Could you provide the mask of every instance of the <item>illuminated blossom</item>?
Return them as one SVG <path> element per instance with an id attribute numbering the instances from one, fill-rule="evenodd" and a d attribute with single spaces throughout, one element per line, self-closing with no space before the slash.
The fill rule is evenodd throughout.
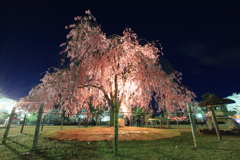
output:
<path id="1" fill-rule="evenodd" d="M 111 111 L 117 102 L 120 107 L 124 103 L 124 106 L 141 108 L 147 110 L 153 97 L 158 103 L 158 108 L 164 108 L 169 112 L 187 108 L 185 103 L 189 103 L 194 99 L 195 94 L 187 89 L 185 86 L 181 85 L 181 72 L 166 73 L 163 69 L 159 62 L 162 47 L 156 47 L 157 42 L 149 42 L 144 45 L 139 44 L 137 35 L 131 28 L 125 29 L 122 36 L 116 35 L 106 38 L 106 34 L 102 32 L 100 25 L 92 22 L 86 17 L 83 18 L 86 20 L 81 20 L 77 23 L 66 28 L 72 28 L 67 36 L 66 47 L 62 53 L 64 52 L 68 59 L 68 66 L 64 69 L 57 69 L 53 72 L 46 72 L 45 76 L 41 79 L 42 83 L 32 89 L 29 94 L 23 101 L 34 102 L 45 102 L 45 109 L 50 110 L 56 104 L 60 104 L 61 108 L 69 113 L 78 113 L 81 108 L 88 110 L 88 103 L 92 102 L 92 106 L 100 108 L 108 107 Z M 88 10 L 86 14 L 90 15 L 92 13 Z"/>
<path id="2" fill-rule="evenodd" d="M 88 10 L 84 12 L 87 14 L 91 14 L 90 10 Z"/>

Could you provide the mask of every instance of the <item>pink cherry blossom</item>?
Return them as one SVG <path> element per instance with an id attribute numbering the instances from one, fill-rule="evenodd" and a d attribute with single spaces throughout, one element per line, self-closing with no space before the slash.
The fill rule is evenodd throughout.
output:
<path id="1" fill-rule="evenodd" d="M 82 107 L 88 111 L 90 101 L 93 106 L 100 108 L 109 107 L 110 110 L 118 102 L 120 110 L 123 105 L 131 107 L 138 107 L 147 110 L 153 97 L 158 103 L 158 109 L 163 108 L 170 112 L 180 109 L 186 109 L 186 103 L 190 103 L 195 98 L 195 94 L 187 89 L 185 86 L 181 85 L 181 73 L 176 71 L 167 74 L 159 63 L 160 56 L 162 49 L 158 42 L 149 42 L 144 45 L 139 44 L 137 35 L 131 28 L 124 30 L 122 37 L 118 35 L 106 38 L 106 34 L 101 30 L 101 26 L 94 23 L 84 17 L 85 21 L 81 21 L 68 27 L 72 28 L 67 36 L 68 41 L 60 46 L 67 46 L 61 54 L 66 54 L 69 64 L 65 69 L 57 69 L 53 72 L 46 72 L 45 76 L 41 79 L 41 83 L 35 87 L 30 91 L 28 96 L 22 99 L 20 104 L 31 102 L 44 102 L 45 106 L 45 110 L 50 110 L 55 104 L 59 104 L 62 110 L 66 110 L 67 112 L 77 114 Z M 29 103 L 29 110 L 32 111 L 37 108 L 37 103 Z M 85 14 L 92 14 L 89 10 Z M 156 47 L 157 43 L 160 47 Z"/>

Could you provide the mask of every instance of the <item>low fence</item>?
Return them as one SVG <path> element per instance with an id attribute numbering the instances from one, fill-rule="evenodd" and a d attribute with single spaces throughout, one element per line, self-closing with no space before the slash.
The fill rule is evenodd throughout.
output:
<path id="1" fill-rule="evenodd" d="M 118 114 L 119 122 L 121 122 L 121 125 L 128 126 L 137 126 L 138 124 L 142 126 L 146 125 L 146 127 L 149 125 L 160 125 L 160 121 L 162 121 L 162 123 L 178 124 L 190 124 L 189 119 L 187 114 L 185 113 L 147 113 L 143 112 L 139 113 L 122 112 Z M 43 117 L 42 122 L 45 125 L 73 125 L 84 126 L 89 125 L 87 126 L 104 125 L 110 125 L 110 114 L 111 113 L 107 112 L 102 113 L 104 114 L 94 115 L 90 113 L 75 114 L 55 113 L 43 113 Z M 26 125 L 35 125 L 37 121 L 37 113 L 34 119 L 34 117 L 26 117 L 25 124 Z M 205 123 L 205 119 L 203 118 L 199 118 L 195 117 L 195 122 L 200 124 Z M 23 121 L 21 121 L 22 125 Z"/>
<path id="2" fill-rule="evenodd" d="M 32 123 L 36 123 L 36 127 L 34 135 L 32 149 L 30 150 L 35 150 L 37 147 L 40 130 L 42 131 L 44 125 L 50 125 L 61 124 L 61 130 L 63 125 L 70 124 L 74 124 L 79 126 L 84 125 L 85 127 L 88 125 L 102 125 L 103 122 L 108 126 L 111 118 L 109 111 L 102 114 L 91 114 L 87 113 L 79 114 L 65 114 L 65 112 L 61 113 L 43 113 L 43 103 L 41 103 L 38 111 L 34 116 L 30 117 L 24 116 L 22 123 L 22 127 L 20 133 L 22 133 L 24 128 L 25 124 Z M 124 112 L 120 112 L 119 115 L 119 126 L 132 126 L 136 125 L 139 127 L 142 125 L 146 125 L 147 128 L 150 125 L 159 125 L 160 128 L 163 128 L 166 123 L 167 128 L 171 128 L 171 122 L 175 121 L 179 129 L 179 121 L 187 121 L 187 116 L 185 117 L 183 113 L 174 113 L 176 114 L 170 113 L 148 113 L 140 112 L 136 113 Z M 16 107 L 14 107 L 9 118 L 4 135 L 2 140 L 2 144 L 5 144 L 7 139 L 8 134 L 15 112 Z M 107 121 L 101 121 L 106 119 Z M 193 124 L 191 119 L 191 125 Z M 31 121 L 28 120 L 31 118 Z"/>

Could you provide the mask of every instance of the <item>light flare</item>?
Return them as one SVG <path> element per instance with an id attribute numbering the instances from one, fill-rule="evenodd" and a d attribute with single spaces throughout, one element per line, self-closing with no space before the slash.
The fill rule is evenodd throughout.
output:
<path id="1" fill-rule="evenodd" d="M 5 98 L 0 98 L 0 112 L 6 112 L 10 114 L 13 107 L 15 106 L 16 103 L 17 102 L 11 99 Z"/>

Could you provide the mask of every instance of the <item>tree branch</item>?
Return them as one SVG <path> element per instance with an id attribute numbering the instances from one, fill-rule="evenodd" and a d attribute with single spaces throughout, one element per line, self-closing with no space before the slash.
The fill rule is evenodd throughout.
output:
<path id="1" fill-rule="evenodd" d="M 125 98 L 125 94 L 124 96 L 123 92 L 119 103 L 119 108 L 118 108 L 119 110 L 122 103 L 124 98 Z"/>
<path id="2" fill-rule="evenodd" d="M 110 104 L 111 103 L 111 99 L 109 97 L 107 93 L 103 88 L 96 85 L 92 85 L 88 84 L 89 85 L 84 85 L 80 87 L 76 87 L 79 88 L 91 87 L 96 88 L 102 91 L 104 95 L 104 96 L 107 100 Z"/>
<path id="3" fill-rule="evenodd" d="M 115 100 L 114 102 L 116 103 L 117 101 L 118 88 L 117 79 L 117 75 L 115 75 L 114 84 L 115 82 L 115 93 L 114 94 L 115 98 L 114 96 Z"/>

